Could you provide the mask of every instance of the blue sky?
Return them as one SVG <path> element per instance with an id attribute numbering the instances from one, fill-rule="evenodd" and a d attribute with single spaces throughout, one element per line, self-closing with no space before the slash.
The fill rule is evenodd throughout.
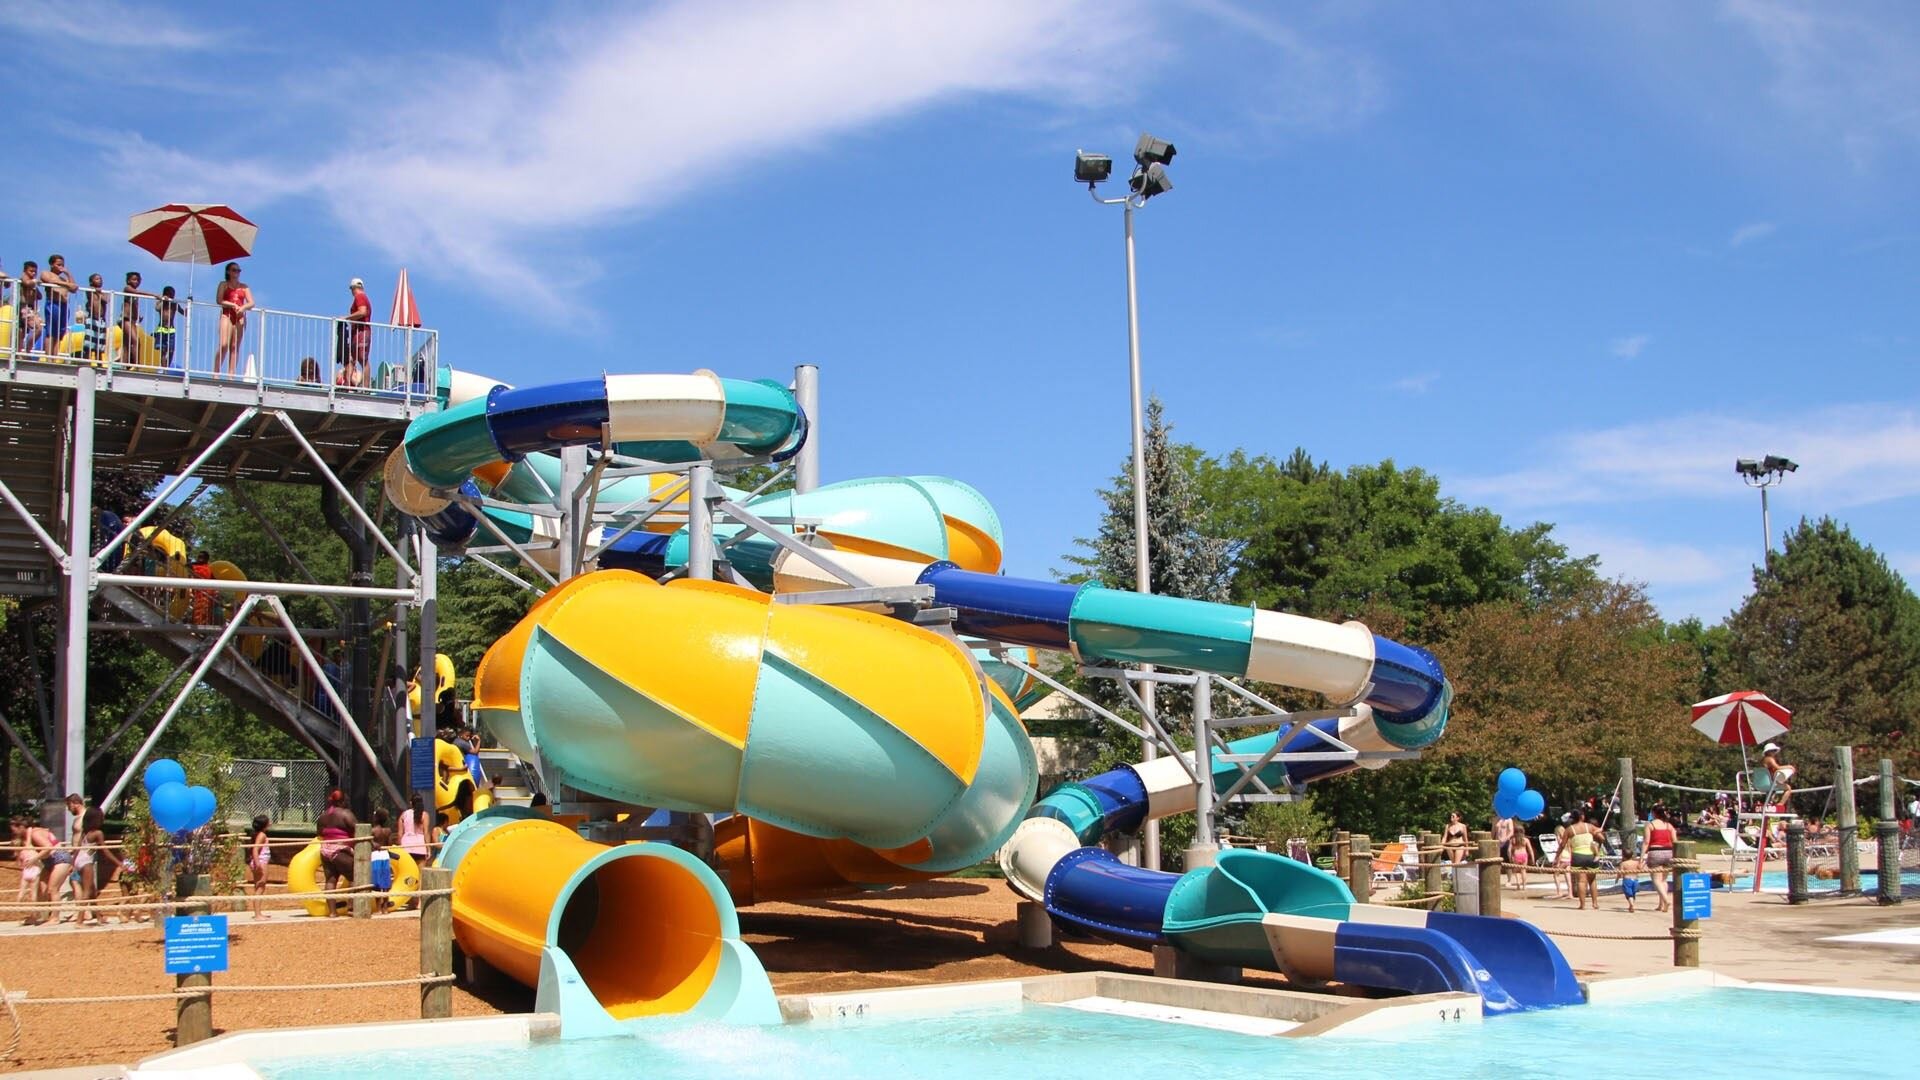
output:
<path id="1" fill-rule="evenodd" d="M 0 263 L 64 251 L 79 270 L 183 280 L 124 244 L 126 215 L 166 201 L 229 201 L 262 226 L 247 276 L 264 306 L 325 312 L 344 306 L 346 278 L 365 276 L 382 312 L 402 264 L 452 363 L 521 384 L 606 371 L 685 371 L 783 379 L 800 360 L 822 365 L 825 476 L 936 472 L 974 482 L 1003 513 L 1013 572 L 1044 575 L 1097 518 L 1095 490 L 1126 458 L 1127 416 L 1121 221 L 1070 183 L 1076 147 L 1126 155 L 1142 128 L 1176 142 L 1175 190 L 1139 215 L 1144 372 L 1184 438 L 1215 452 L 1309 450 L 1340 465 L 1390 458 L 1436 472 L 1452 496 L 1557 526 L 1563 541 L 1648 586 L 1665 613 L 1718 619 L 1740 601 L 1759 551 L 1758 500 L 1732 473 L 1733 458 L 1780 452 L 1803 463 L 1774 499 L 1776 533 L 1802 515 L 1833 514 L 1920 580 L 1920 334 L 1913 295 L 1920 263 L 1920 10 L 1897 3 L 1346 4 L 985 2 L 584 5 L 409 4 L 338 10 L 77 1 L 0 8 L 0 31 L 41 73 L 15 87 Z"/>

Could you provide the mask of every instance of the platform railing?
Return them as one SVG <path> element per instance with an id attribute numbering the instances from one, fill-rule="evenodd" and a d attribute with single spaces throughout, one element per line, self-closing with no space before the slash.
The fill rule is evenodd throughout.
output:
<path id="1" fill-rule="evenodd" d="M 70 295 L 64 320 L 46 302 L 43 288 L 38 302 L 23 305 L 20 281 L 0 281 L 0 355 L 11 369 L 21 359 L 92 364 L 103 369 L 176 374 L 184 381 L 267 387 L 325 387 L 330 397 L 357 394 L 397 395 L 408 402 L 432 397 L 437 361 L 437 331 L 264 308 L 251 309 L 238 321 L 214 302 L 170 298 L 152 293 L 83 288 Z"/>

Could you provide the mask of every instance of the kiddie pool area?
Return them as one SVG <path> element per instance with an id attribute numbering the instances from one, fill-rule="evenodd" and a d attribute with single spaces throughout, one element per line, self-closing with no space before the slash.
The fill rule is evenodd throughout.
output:
<path id="1" fill-rule="evenodd" d="M 1484 1075 L 1554 1077 L 1589 1074 L 1604 1056 L 1656 1052 L 1675 1067 L 1673 1034 L 1717 1031 L 1762 1042 L 1780 1028 L 1851 1033 L 1790 1051 L 1777 1062 L 1796 1076 L 1886 1075 L 1889 1055 L 1920 1041 L 1920 994 L 1903 997 L 1783 991 L 1713 984 L 1712 974 L 1696 973 L 1596 984 L 1595 1003 L 1584 1009 L 1530 1012 L 1482 1024 L 1470 998 L 1394 1002 L 1394 1015 L 1338 1025 L 1315 1038 L 1276 1037 L 1318 1031 L 1314 1021 L 1301 1025 L 1196 1009 L 1171 1009 L 1099 995 L 1051 1004 L 1027 998 L 936 1012 L 859 1011 L 913 991 L 787 999 L 789 1013 L 809 1009 L 817 1015 L 782 1024 L 739 1027 L 669 1016 L 631 1027 L 629 1035 L 581 1041 L 522 1036 L 505 1041 L 310 1056 L 252 1057 L 243 1066 L 220 1053 L 219 1042 L 154 1058 L 135 1077 L 178 1075 L 174 1069 L 212 1068 L 224 1076 L 292 1080 L 450 1075 L 529 1075 L 668 1078 L 725 1076 L 732 1080 L 808 1077 L 869 1078 L 957 1075 L 977 1080 L 1099 1075 L 1158 1075 L 1178 1069 L 1215 1077 L 1351 1073 L 1363 1065 L 1366 1075 Z M 1753 1053 L 1701 1049 L 1682 1065 L 1694 1080 L 1745 1080 L 1753 1074 Z M 835 996 L 859 1001 L 851 1007 L 829 1004 Z M 299 1042 L 298 1033 L 280 1033 L 279 1042 Z M 400 1036 L 417 1024 L 382 1029 Z M 976 990 L 1016 984 L 976 984 Z"/>

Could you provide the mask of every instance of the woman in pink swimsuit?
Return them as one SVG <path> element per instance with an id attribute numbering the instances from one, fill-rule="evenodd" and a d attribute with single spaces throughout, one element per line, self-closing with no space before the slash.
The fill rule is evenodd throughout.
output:
<path id="1" fill-rule="evenodd" d="M 220 309 L 219 341 L 214 360 L 214 375 L 240 374 L 240 351 L 244 336 L 247 314 L 254 306 L 249 287 L 239 280 L 240 268 L 237 263 L 228 263 L 225 268 L 225 275 L 216 292 L 216 301 Z"/>

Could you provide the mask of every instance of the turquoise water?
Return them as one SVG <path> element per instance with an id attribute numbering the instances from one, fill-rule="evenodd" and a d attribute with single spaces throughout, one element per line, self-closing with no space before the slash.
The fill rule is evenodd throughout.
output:
<path id="1" fill-rule="evenodd" d="M 1048 1006 L 758 1028 L 666 1021 L 636 1038 L 553 1042 L 509 1049 L 474 1048 L 414 1054 L 353 1054 L 252 1063 L 268 1080 L 365 1080 L 432 1075 L 488 1080 L 512 1077 L 577 1076 L 704 1080 L 876 1080 L 944 1076 L 973 1080 L 1046 1080 L 1057 1077 L 1203 1076 L 1209 1079 L 1288 1076 L 1497 1076 L 1505 1080 L 1681 1070 L 1688 1080 L 1751 1080 L 1759 1074 L 1849 1077 L 1888 1075 L 1894 1056 L 1920 1044 L 1920 1002 L 1720 989 L 1617 1004 L 1576 1007 L 1507 1017 L 1477 1025 L 1423 1027 L 1409 1034 L 1296 1040 L 1245 1036 Z M 1678 1067 L 1675 1058 L 1689 1044 L 1700 1048 Z"/>
<path id="2" fill-rule="evenodd" d="M 1765 870 L 1761 876 L 1761 889 L 1784 891 L 1788 888 L 1788 876 L 1786 870 Z M 1810 876 L 1808 880 L 1808 892 L 1835 891 L 1840 887 L 1838 879 L 1818 879 Z M 1920 871 L 1902 870 L 1901 879 L 1903 888 L 1920 886 Z M 1862 889 L 1870 891 L 1877 888 L 1878 876 L 1873 870 L 1862 871 Z M 1753 876 L 1749 873 L 1736 878 L 1732 888 L 1736 890 L 1751 889 Z"/>

